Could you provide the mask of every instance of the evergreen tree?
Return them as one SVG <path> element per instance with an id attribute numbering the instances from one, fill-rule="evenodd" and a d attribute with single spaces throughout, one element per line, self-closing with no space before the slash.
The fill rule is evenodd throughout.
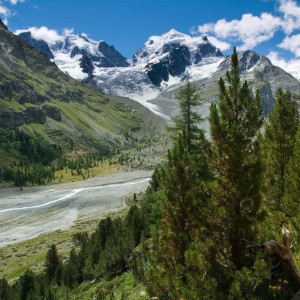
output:
<path id="1" fill-rule="evenodd" d="M 262 121 L 259 94 L 253 97 L 246 81 L 242 85 L 240 82 L 238 56 L 235 48 L 231 58 L 231 71 L 227 73 L 227 86 L 222 78 L 219 81 L 219 103 L 211 106 L 210 118 L 211 140 L 211 146 L 208 157 L 215 180 L 212 189 L 212 196 L 216 204 L 218 215 L 215 216 L 215 230 L 218 241 L 224 248 L 219 251 L 227 261 L 223 264 L 228 264 L 240 269 L 253 263 L 253 258 L 248 251 L 250 243 L 255 240 L 257 232 L 257 223 L 260 218 L 260 208 L 261 204 L 260 187 L 261 167 L 258 134 Z"/>
<path id="2" fill-rule="evenodd" d="M 36 299 L 36 289 L 35 276 L 33 272 L 29 270 L 27 270 L 20 278 L 19 280 L 20 284 L 20 299 L 23 300 L 32 299 Z"/>
<path id="3" fill-rule="evenodd" d="M 202 132 L 199 128 L 199 122 L 203 120 L 200 114 L 194 110 L 201 104 L 201 100 L 200 95 L 195 86 L 189 82 L 179 89 L 181 90 L 176 94 L 176 98 L 179 103 L 180 111 L 179 115 L 174 118 L 175 127 L 171 128 L 176 134 L 181 133 L 184 137 L 184 141 L 186 144 L 188 152 L 199 152 L 199 137 Z"/>
<path id="4" fill-rule="evenodd" d="M 264 142 L 265 154 L 265 189 L 264 193 L 266 198 L 267 204 L 269 206 L 276 210 L 281 210 L 281 201 L 284 194 L 285 186 L 285 174 L 287 165 L 292 153 L 295 141 L 295 138 L 299 122 L 299 116 L 297 103 L 291 96 L 290 92 L 283 92 L 282 89 L 278 89 L 276 96 L 276 101 L 273 109 L 266 123 L 265 130 L 265 138 Z"/>
<path id="5" fill-rule="evenodd" d="M 192 159 L 188 149 L 185 139 L 182 135 L 178 135 L 176 143 L 171 151 L 169 151 L 167 164 L 162 168 L 160 177 L 163 190 L 165 195 L 162 210 L 162 214 L 159 226 L 157 239 L 155 241 L 155 256 L 152 262 L 154 270 L 148 274 L 151 282 L 151 292 L 161 296 L 164 299 L 180 299 L 188 288 L 189 280 L 193 276 L 189 274 L 190 270 L 190 266 L 186 258 L 186 253 L 189 250 L 197 232 L 201 227 L 205 219 L 205 214 L 204 209 L 206 205 L 207 197 L 203 184 L 198 178 L 197 169 L 194 165 L 199 162 Z M 194 270 L 194 274 L 202 274 L 198 267 Z"/>
<path id="6" fill-rule="evenodd" d="M 9 300 L 10 298 L 10 288 L 6 279 L 5 278 L 1 278 L 3 279 L 0 279 L 0 299 L 3 300 Z"/>
<path id="7" fill-rule="evenodd" d="M 134 206 L 131 206 L 129 211 L 126 217 L 126 221 L 128 229 L 130 234 L 133 235 L 134 243 L 135 247 L 136 246 L 140 243 L 142 233 L 144 229 L 144 223 L 142 219 L 141 213 L 139 209 L 136 205 L 132 205 Z"/>
<path id="8" fill-rule="evenodd" d="M 299 177 L 300 171 L 300 126 L 297 133 L 294 149 L 292 156 L 289 161 L 284 177 L 285 181 L 285 188 L 284 186 L 285 191 L 281 206 L 283 211 L 290 221 L 294 226 L 299 235 L 300 229 L 299 223 L 300 219 L 300 201 L 299 197 L 300 193 L 300 175 Z"/>
<path id="9" fill-rule="evenodd" d="M 60 260 L 58 255 L 56 246 L 53 244 L 52 244 L 49 249 L 46 256 L 45 265 L 45 270 L 48 280 L 50 281 L 54 279 L 57 271 L 60 265 Z"/>

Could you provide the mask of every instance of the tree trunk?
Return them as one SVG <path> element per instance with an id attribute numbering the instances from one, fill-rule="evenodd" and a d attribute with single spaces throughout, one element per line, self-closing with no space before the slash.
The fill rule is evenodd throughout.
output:
<path id="1" fill-rule="evenodd" d="M 272 240 L 268 242 L 264 245 L 266 256 L 269 258 L 275 259 L 276 262 L 283 272 L 288 276 L 289 282 L 294 291 L 298 291 L 300 288 L 300 274 L 294 262 L 293 256 L 291 250 L 291 234 L 289 230 L 283 229 L 283 244 L 276 243 L 278 242 Z"/>

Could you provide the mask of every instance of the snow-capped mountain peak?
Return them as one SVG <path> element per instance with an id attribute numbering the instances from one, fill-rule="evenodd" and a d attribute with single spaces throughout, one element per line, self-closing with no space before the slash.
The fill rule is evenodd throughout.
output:
<path id="1" fill-rule="evenodd" d="M 144 45 L 133 57 L 133 64 L 147 64 L 156 62 L 160 61 L 166 57 L 173 49 L 177 49 L 181 47 L 187 53 L 189 52 L 190 59 L 192 59 L 191 63 L 201 61 L 201 48 L 206 48 L 207 49 L 204 57 L 211 56 L 215 56 L 219 57 L 223 55 L 222 54 L 219 49 L 212 45 L 206 37 L 195 37 L 185 34 L 179 32 L 172 28 L 170 31 L 160 36 L 152 36 L 148 39 Z"/>
<path id="2" fill-rule="evenodd" d="M 32 38 L 29 32 L 22 32 L 19 36 L 26 41 L 44 53 L 55 62 L 60 69 L 76 79 L 83 79 L 93 74 L 97 68 L 120 67 L 125 67 L 129 66 L 127 59 L 118 52 L 113 46 L 109 46 L 104 40 L 97 41 L 91 39 L 84 33 L 79 35 L 71 34 L 65 37 L 64 40 L 51 44 L 47 44 L 48 47 L 45 51 L 45 41 L 38 41 Z"/>
<path id="3" fill-rule="evenodd" d="M 85 50 L 92 55 L 98 55 L 97 46 L 99 42 L 95 41 L 91 39 L 89 40 L 87 36 L 84 34 L 77 35 L 71 34 L 65 38 L 64 42 L 56 44 L 57 45 L 50 46 L 54 51 L 61 50 L 68 52 L 73 50 L 73 48 L 77 47 L 80 49 Z"/>
<path id="4" fill-rule="evenodd" d="M 219 58 L 223 56 L 219 49 L 214 46 L 206 37 L 196 37 L 181 33 L 173 29 L 170 30 L 170 31 L 159 36 L 151 36 L 144 45 L 132 58 L 133 65 L 142 67 L 148 75 L 149 78 L 152 83 L 157 86 L 161 86 L 163 83 L 168 82 L 171 77 L 178 77 L 182 78 L 188 69 L 192 66 L 203 65 L 203 58 Z M 208 62 L 212 60 L 204 60 Z"/>

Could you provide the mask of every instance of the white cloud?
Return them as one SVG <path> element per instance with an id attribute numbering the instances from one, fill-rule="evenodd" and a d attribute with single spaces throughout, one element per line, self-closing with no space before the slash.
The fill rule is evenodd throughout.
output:
<path id="1" fill-rule="evenodd" d="M 1 0 L 0 1 L 0 16 L 5 24 L 9 23 L 8 22 L 7 18 L 13 16 L 15 13 L 10 10 L 7 6 L 3 5 L 3 1 Z M 7 4 L 15 5 L 15 4 L 24 2 L 27 0 L 6 0 Z"/>
<path id="2" fill-rule="evenodd" d="M 296 78 L 299 80 L 300 78 L 300 59 L 294 59 L 286 60 L 281 57 L 280 56 L 278 52 L 272 51 L 266 56 L 271 60 L 271 61 L 274 65 L 278 66 L 287 72 L 291 74 Z"/>
<path id="3" fill-rule="evenodd" d="M 229 49 L 233 47 L 232 46 L 230 43 L 223 41 L 222 41 L 213 36 L 207 36 L 208 39 L 211 43 L 222 51 L 230 50 Z"/>
<path id="4" fill-rule="evenodd" d="M 207 23 L 198 27 L 199 32 L 203 34 L 212 33 L 216 37 L 220 39 L 238 42 L 242 44 L 239 48 L 242 50 L 251 49 L 263 42 L 272 39 L 275 33 L 280 27 L 282 23 L 281 19 L 269 13 L 263 13 L 258 17 L 251 14 L 244 14 L 240 20 L 235 19 L 231 21 L 228 21 L 224 19 L 219 20 L 215 23 Z"/>
<path id="5" fill-rule="evenodd" d="M 295 54 L 296 57 L 300 57 L 300 34 L 295 34 L 297 35 L 287 36 L 283 39 L 283 41 L 277 46 L 283 49 L 288 50 Z"/>
<path id="6" fill-rule="evenodd" d="M 63 31 L 63 36 L 67 37 L 68 36 L 72 34 L 73 34 L 74 30 L 74 28 L 68 29 L 70 28 L 65 28 Z"/>
<path id="7" fill-rule="evenodd" d="M 11 15 L 11 11 L 6 7 L 2 5 L 0 5 L 0 16 L 5 18 Z"/>
<path id="8" fill-rule="evenodd" d="M 285 33 L 287 34 L 291 34 L 294 30 L 299 29 L 300 29 L 300 6 L 298 6 L 296 1 L 292 0 L 279 0 L 279 12 L 283 14 L 283 24 L 282 28 Z"/>
<path id="9" fill-rule="evenodd" d="M 12 5 L 16 5 L 18 3 L 22 3 L 26 1 L 24 0 L 9 0 L 9 1 Z"/>
<path id="10" fill-rule="evenodd" d="M 40 27 L 31 27 L 27 29 L 17 30 L 16 29 L 15 34 L 21 34 L 19 33 L 30 31 L 33 38 L 37 39 L 38 40 L 43 40 L 51 44 L 59 41 L 63 41 L 64 39 L 64 35 L 60 35 L 56 30 L 50 29 L 44 26 Z"/>

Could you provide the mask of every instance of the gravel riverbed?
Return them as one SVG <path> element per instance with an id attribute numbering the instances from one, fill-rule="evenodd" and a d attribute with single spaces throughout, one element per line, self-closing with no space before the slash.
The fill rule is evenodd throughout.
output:
<path id="1" fill-rule="evenodd" d="M 125 197 L 131 194 L 145 191 L 149 183 L 152 171 L 134 171 L 130 172 L 121 172 L 115 174 L 95 177 L 82 181 L 63 184 L 33 187 L 26 187 L 22 190 L 15 188 L 0 189 L 0 247 L 30 239 L 44 233 L 60 229 L 66 229 L 73 225 L 76 221 L 87 220 L 99 217 L 104 213 L 110 210 L 118 209 L 124 205 L 123 201 Z"/>

